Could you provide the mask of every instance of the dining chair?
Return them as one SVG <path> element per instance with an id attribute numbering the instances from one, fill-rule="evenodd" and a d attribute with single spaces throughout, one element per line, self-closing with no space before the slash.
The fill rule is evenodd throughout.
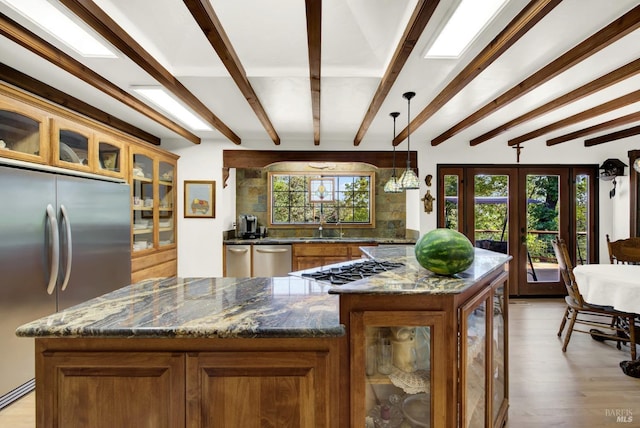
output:
<path id="1" fill-rule="evenodd" d="M 568 294 L 565 298 L 567 306 L 557 334 L 560 338 L 569 319 L 569 323 L 561 351 L 565 352 L 573 332 L 587 333 L 599 341 L 608 339 L 616 341 L 618 349 L 621 349 L 621 343 L 629 343 L 632 361 L 636 359 L 636 355 L 634 319 L 635 314 L 618 311 L 610 306 L 603 306 L 593 302 L 585 302 L 581 293 L 573 272 L 573 266 L 569 256 L 566 244 L 563 239 L 557 238 L 552 243 L 559 269 Z M 576 328 L 576 325 L 584 325 L 599 328 L 597 329 L 583 330 Z M 599 330 L 601 328 L 612 333 Z"/>
<path id="2" fill-rule="evenodd" d="M 610 261 L 612 263 L 640 265 L 640 237 L 633 237 L 625 239 L 621 239 L 614 241 L 610 241 L 609 235 L 607 233 L 606 237 Z"/>

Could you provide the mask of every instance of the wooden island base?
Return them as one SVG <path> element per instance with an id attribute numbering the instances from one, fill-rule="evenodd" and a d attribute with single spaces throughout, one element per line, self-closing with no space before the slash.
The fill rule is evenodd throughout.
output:
<path id="1" fill-rule="evenodd" d="M 186 427 L 335 427 L 338 417 L 339 377 L 338 347 L 344 338 L 238 339 L 126 339 L 86 338 L 38 338 L 36 342 L 36 391 L 37 427 L 92 428 L 134 427 L 165 428 Z"/>

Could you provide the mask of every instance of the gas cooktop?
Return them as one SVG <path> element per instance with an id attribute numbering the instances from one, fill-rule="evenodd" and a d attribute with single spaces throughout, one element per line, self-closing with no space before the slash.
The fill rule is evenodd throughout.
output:
<path id="1" fill-rule="evenodd" d="M 302 277 L 313 279 L 319 281 L 328 282 L 334 285 L 342 285 L 378 274 L 387 271 L 403 266 L 403 263 L 399 263 L 386 261 L 366 260 L 353 263 L 331 267 L 314 271 L 301 273 Z"/>

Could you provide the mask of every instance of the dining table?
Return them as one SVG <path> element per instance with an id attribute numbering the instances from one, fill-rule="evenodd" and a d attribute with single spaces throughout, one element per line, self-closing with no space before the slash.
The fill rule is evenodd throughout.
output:
<path id="1" fill-rule="evenodd" d="M 640 265 L 614 264 L 588 264 L 576 266 L 573 270 L 576 282 L 585 302 L 606 306 L 611 306 L 617 310 L 629 313 L 640 314 Z M 621 361 L 620 366 L 624 374 L 634 377 L 640 377 L 640 358 L 633 361 Z M 636 332 L 639 330 L 640 315 L 636 315 Z M 636 344 L 640 341 L 636 333 Z"/>
<path id="2" fill-rule="evenodd" d="M 640 314 L 640 265 L 612 264 L 587 264 L 574 267 L 574 275 L 580 291 L 584 300 L 589 303 L 612 307 L 619 311 Z"/>

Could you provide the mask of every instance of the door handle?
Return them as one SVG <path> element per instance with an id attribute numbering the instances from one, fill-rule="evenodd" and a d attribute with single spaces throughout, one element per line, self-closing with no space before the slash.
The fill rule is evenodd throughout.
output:
<path id="1" fill-rule="evenodd" d="M 231 252 L 238 253 L 245 253 L 249 250 L 245 248 L 243 249 L 241 249 L 229 248 L 230 253 Z"/>
<path id="2" fill-rule="evenodd" d="M 67 243 L 67 260 L 64 280 L 61 289 L 63 291 L 65 290 L 68 284 L 70 276 L 72 263 L 72 239 L 71 228 L 67 210 L 65 206 L 61 205 L 62 220 L 64 220 Z"/>
<path id="3" fill-rule="evenodd" d="M 49 281 L 47 287 L 47 292 L 49 295 L 53 294 L 57 280 L 59 265 L 59 233 L 56 215 L 55 211 L 52 205 L 48 204 L 46 208 L 46 213 L 50 228 L 49 234 L 51 239 L 51 245 L 52 249 Z"/>
<path id="4" fill-rule="evenodd" d="M 287 252 L 290 250 L 286 249 L 256 249 L 256 252 L 267 253 L 282 253 Z"/>

